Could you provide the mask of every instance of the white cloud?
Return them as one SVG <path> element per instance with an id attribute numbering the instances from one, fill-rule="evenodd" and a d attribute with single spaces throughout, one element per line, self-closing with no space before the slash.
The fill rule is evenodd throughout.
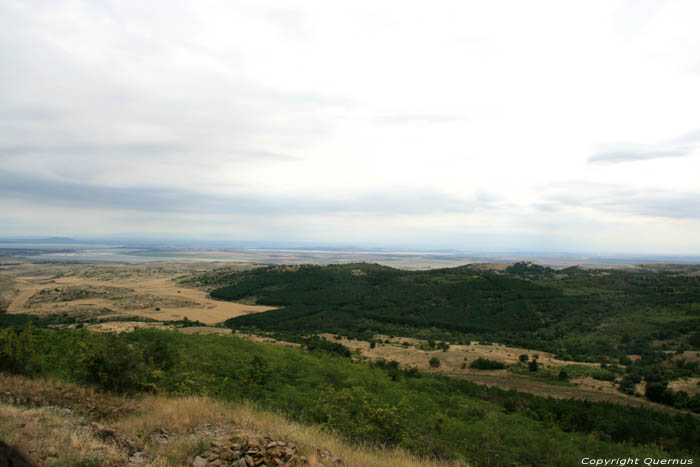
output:
<path id="1" fill-rule="evenodd" d="M 0 153 L 4 180 L 25 180 L 24 185 L 1 195 L 13 233 L 52 229 L 56 225 L 18 211 L 64 194 L 62 208 L 88 226 L 100 204 L 107 212 L 117 212 L 119 200 L 190 197 L 203 205 L 198 232 L 237 231 L 233 225 L 209 211 L 222 200 L 240 200 L 260 210 L 259 217 L 248 213 L 245 235 L 326 236 L 328 241 L 365 241 L 382 237 L 398 242 L 403 235 L 428 244 L 439 238 L 453 246 L 475 249 L 487 244 L 488 232 L 508 232 L 507 241 L 559 244 L 566 248 L 619 247 L 629 233 L 614 226 L 627 221 L 650 232 L 638 249 L 699 251 L 686 232 L 697 227 L 695 211 L 687 206 L 695 199 L 700 161 L 693 156 L 697 141 L 677 137 L 697 129 L 700 114 L 698 2 L 446 2 L 431 6 L 402 2 L 303 2 L 293 5 L 272 0 L 251 2 L 2 2 L 0 8 Z M 180 219 L 193 219 L 192 202 L 178 212 L 177 203 L 168 204 L 167 215 L 148 231 L 182 229 Z M 131 216 L 114 216 L 109 228 L 132 232 L 144 225 Z M 618 186 L 637 194 L 622 204 L 635 209 L 611 209 L 621 204 L 603 186 Z M 587 219 L 573 235 L 567 209 Z M 100 190 L 87 206 L 78 199 L 81 185 L 90 193 Z M 666 210 L 685 227 L 671 228 L 659 210 Z M 130 212 L 150 212 L 160 204 L 144 202 L 141 211 L 135 203 Z M 541 188 L 563 183 L 556 200 Z M 395 210 L 396 216 L 376 216 L 380 210 Z M 567 186 L 567 180 L 578 180 L 588 187 Z"/>

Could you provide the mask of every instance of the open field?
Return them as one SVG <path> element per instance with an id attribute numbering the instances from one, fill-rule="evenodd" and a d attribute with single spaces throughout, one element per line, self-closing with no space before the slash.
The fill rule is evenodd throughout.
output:
<path id="1" fill-rule="evenodd" d="M 76 313 L 99 315 L 104 317 L 126 315 L 143 317 L 163 321 L 188 319 L 206 324 L 216 324 L 232 317 L 274 309 L 274 307 L 258 306 L 213 300 L 205 291 L 181 286 L 176 283 L 176 279 L 191 271 L 212 268 L 211 264 L 173 263 L 151 263 L 144 265 L 128 265 L 38 264 L 22 263 L 0 268 L 0 292 L 6 301 L 7 313 L 54 314 L 72 314 Z"/>

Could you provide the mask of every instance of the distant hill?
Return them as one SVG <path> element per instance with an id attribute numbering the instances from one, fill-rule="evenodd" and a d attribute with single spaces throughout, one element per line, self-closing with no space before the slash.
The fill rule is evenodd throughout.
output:
<path id="1" fill-rule="evenodd" d="M 225 323 L 232 328 L 294 333 L 331 332 L 367 339 L 377 333 L 439 339 L 457 342 L 473 339 L 490 340 L 544 350 L 571 358 L 593 360 L 659 350 L 659 341 L 668 349 L 677 349 L 687 345 L 694 332 L 700 330 L 700 277 L 686 274 L 664 274 L 615 270 L 593 270 L 576 267 L 559 270 L 526 263 L 517 263 L 500 272 L 484 271 L 467 266 L 426 271 L 405 271 L 372 264 L 356 264 L 321 266 L 269 267 L 217 277 L 218 283 L 230 284 L 212 291 L 212 297 L 226 300 L 249 301 L 281 308 L 273 311 L 237 317 Z"/>

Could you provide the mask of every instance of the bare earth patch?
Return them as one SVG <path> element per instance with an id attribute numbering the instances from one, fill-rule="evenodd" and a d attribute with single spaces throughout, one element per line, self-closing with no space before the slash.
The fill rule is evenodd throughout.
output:
<path id="1" fill-rule="evenodd" d="M 79 312 L 102 312 L 107 311 L 150 318 L 161 321 L 180 320 L 186 318 L 206 324 L 217 324 L 233 317 L 275 309 L 270 307 L 213 300 L 206 291 L 184 287 L 175 281 L 196 268 L 191 264 L 167 263 L 156 265 L 110 265 L 106 266 L 86 265 L 36 265 L 26 263 L 12 272 L 17 277 L 22 276 L 21 280 L 12 279 L 13 291 L 7 311 L 13 313 L 49 314 L 54 313 L 69 314 Z"/>
<path id="2" fill-rule="evenodd" d="M 700 378 L 695 378 L 689 378 L 672 381 L 668 385 L 671 390 L 675 391 L 686 391 L 689 395 L 700 394 Z"/>

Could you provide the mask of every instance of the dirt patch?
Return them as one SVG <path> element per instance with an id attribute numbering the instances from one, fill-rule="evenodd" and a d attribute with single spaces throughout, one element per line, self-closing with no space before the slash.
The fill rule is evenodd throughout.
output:
<path id="1" fill-rule="evenodd" d="M 132 310 L 163 307 L 174 308 L 195 307 L 200 305 L 196 302 L 182 298 L 165 296 L 157 296 L 149 294 L 139 293 L 130 288 L 92 285 L 81 286 L 75 285 L 67 285 L 42 289 L 34 293 L 24 304 L 24 308 L 31 308 L 46 303 L 67 302 L 82 303 L 86 300 L 102 299 L 101 302 L 122 310 Z"/>
<path id="2" fill-rule="evenodd" d="M 483 373 L 483 370 L 469 369 L 468 364 L 479 358 L 483 358 L 497 361 L 507 364 L 518 364 L 521 355 L 538 356 L 538 363 L 542 368 L 563 366 L 573 364 L 588 366 L 600 366 L 592 363 L 573 362 L 556 359 L 553 354 L 497 344 L 482 344 L 478 342 L 473 342 L 468 345 L 450 345 L 449 350 L 425 350 L 427 342 L 416 339 L 400 337 L 390 339 L 386 336 L 375 336 L 378 341 L 373 349 L 369 342 L 348 339 L 344 338 L 338 339 L 330 334 L 320 334 L 319 336 L 332 342 L 338 342 L 353 350 L 359 350 L 363 356 L 373 360 L 381 359 L 398 361 L 401 366 L 416 367 L 422 370 L 432 370 L 429 363 L 431 358 L 438 358 L 441 362 L 438 372 L 448 372 Z M 506 370 L 495 370 L 504 374 Z M 465 362 L 468 368 L 461 368 Z"/>
<path id="3" fill-rule="evenodd" d="M 603 391 L 608 393 L 617 395 L 620 391 L 617 391 L 617 383 L 613 381 L 604 381 L 598 380 L 592 377 L 585 377 L 572 379 L 569 381 L 582 389 L 592 391 Z"/>
<path id="4" fill-rule="evenodd" d="M 194 327 L 184 327 L 176 329 L 180 332 L 187 334 L 209 334 L 224 335 L 228 335 L 232 334 L 232 330 L 228 328 L 217 327 L 203 326 L 196 326 Z"/>
<path id="5" fill-rule="evenodd" d="M 301 345 L 297 343 L 288 342 L 284 341 L 280 341 L 269 337 L 260 336 L 253 334 L 249 334 L 236 331 L 235 333 L 236 337 L 240 337 L 240 338 L 255 342 L 262 343 L 278 345 L 297 348 L 301 347 Z"/>
<path id="6" fill-rule="evenodd" d="M 116 333 L 127 332 L 131 332 L 137 329 L 163 329 L 172 330 L 174 326 L 167 325 L 157 322 L 127 321 L 114 321 L 112 322 L 106 322 L 86 325 L 85 328 L 93 331 L 102 332 L 112 332 Z"/>
<path id="7" fill-rule="evenodd" d="M 49 269 L 44 265 L 24 264 L 14 272 L 16 289 L 6 311 L 12 313 L 51 314 L 59 313 L 68 315 L 81 312 L 129 314 L 161 321 L 182 320 L 186 318 L 206 324 L 218 324 L 230 318 L 275 309 L 271 307 L 214 300 L 203 290 L 183 287 L 178 281 L 191 272 L 213 269 L 212 265 L 184 263 L 158 263 L 146 265 L 52 265 Z M 21 275 L 22 280 L 15 279 Z"/>
<path id="8" fill-rule="evenodd" d="M 685 391 L 691 396 L 696 394 L 700 394 L 700 378 L 691 378 L 681 379 L 669 382 L 668 387 L 674 391 Z"/>
<path id="9" fill-rule="evenodd" d="M 686 351 L 679 355 L 675 355 L 673 359 L 674 362 L 682 359 L 689 363 L 696 362 L 700 362 L 700 351 L 696 350 Z"/>

